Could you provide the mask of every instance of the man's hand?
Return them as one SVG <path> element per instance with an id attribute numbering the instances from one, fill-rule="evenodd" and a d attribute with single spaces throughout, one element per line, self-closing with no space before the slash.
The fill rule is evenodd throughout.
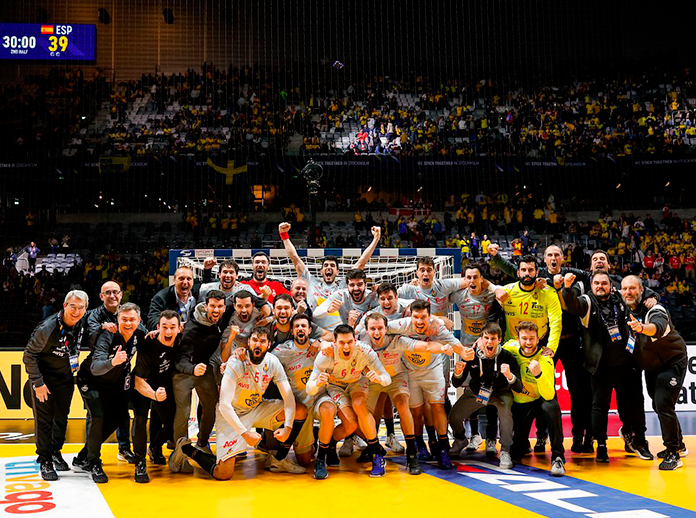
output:
<path id="1" fill-rule="evenodd" d="M 153 339 L 157 337 L 159 333 L 159 330 L 156 329 L 147 333 L 145 337 L 147 339 Z"/>
<path id="2" fill-rule="evenodd" d="M 198 363 L 194 368 L 194 375 L 197 376 L 203 376 L 207 370 L 207 366 L 202 363 Z"/>
<path id="3" fill-rule="evenodd" d="M 442 344 L 441 346 L 440 353 L 450 356 L 454 353 L 452 346 L 448 344 Z"/>
<path id="4" fill-rule="evenodd" d="M 239 327 L 235 325 L 231 325 L 230 327 L 229 325 L 229 334 L 228 338 L 227 343 L 230 344 L 233 342 L 240 332 L 241 331 Z"/>
<path id="5" fill-rule="evenodd" d="M 37 398 L 39 402 L 46 402 L 48 398 L 50 393 L 51 393 L 46 384 L 42 385 L 42 386 L 34 388 L 35 393 Z"/>
<path id="6" fill-rule="evenodd" d="M 554 351 L 550 348 L 545 346 L 543 347 L 542 348 L 542 355 L 544 356 L 553 358 L 555 355 Z"/>
<path id="7" fill-rule="evenodd" d="M 236 359 L 242 362 L 244 362 L 245 361 L 247 357 L 246 352 L 246 348 L 242 347 L 238 347 L 232 353 Z"/>
<path id="8" fill-rule="evenodd" d="M 326 341 L 322 341 L 320 344 L 321 353 L 325 356 L 331 358 L 334 356 L 333 345 L 335 345 L 331 342 Z"/>
<path id="9" fill-rule="evenodd" d="M 499 250 L 499 244 L 493 243 L 491 243 L 488 248 L 488 252 L 491 257 L 494 257 L 498 254 Z"/>
<path id="10" fill-rule="evenodd" d="M 414 278 L 409 284 L 413 286 L 418 286 L 419 282 L 417 278 Z"/>
<path id="11" fill-rule="evenodd" d="M 207 269 L 211 269 L 215 266 L 216 262 L 216 259 L 215 261 L 214 257 L 207 257 L 204 261 L 204 269 L 209 270 Z"/>
<path id="12" fill-rule="evenodd" d="M 474 347 L 471 347 L 465 346 L 464 349 L 462 356 L 462 361 L 463 359 L 465 363 L 466 362 L 472 361 L 475 357 L 475 352 Z"/>
<path id="13" fill-rule="evenodd" d="M 454 375 L 457 377 L 460 377 L 464 371 L 466 364 L 466 362 L 462 361 L 457 361 L 455 365 Z"/>
<path id="14" fill-rule="evenodd" d="M 648 309 L 652 309 L 658 302 L 656 298 L 652 297 L 646 299 L 643 303 L 644 306 Z"/>
<path id="15" fill-rule="evenodd" d="M 442 321 L 438 318 L 431 316 L 430 323 L 428 327 L 425 332 L 425 336 L 434 336 L 438 334 L 441 324 L 442 326 Z"/>
<path id="16" fill-rule="evenodd" d="M 366 373 L 366 377 L 371 381 L 369 382 L 378 383 L 379 383 L 380 379 L 380 378 L 379 374 L 372 370 L 368 370 Z"/>
<path id="17" fill-rule="evenodd" d="M 226 368 L 227 362 L 223 362 L 220 366 L 220 373 L 223 374 Z"/>
<path id="18" fill-rule="evenodd" d="M 373 239 L 379 241 L 381 237 L 381 230 L 382 230 L 380 226 L 374 226 L 371 228 L 371 232 L 373 236 Z"/>
<path id="19" fill-rule="evenodd" d="M 272 291 L 270 287 L 266 285 L 265 285 L 260 288 L 260 294 L 261 296 L 264 300 L 268 300 L 272 295 Z"/>
<path id="20" fill-rule="evenodd" d="M 501 305 L 506 302 L 510 299 L 510 295 L 501 287 L 499 287 L 494 291 L 496 299 Z"/>
<path id="21" fill-rule="evenodd" d="M 547 282 L 545 278 L 537 278 L 535 281 L 535 289 L 543 289 L 547 286 Z"/>
<path id="22" fill-rule="evenodd" d="M 317 379 L 317 383 L 316 383 L 319 387 L 327 385 L 330 377 L 328 373 L 324 372 L 321 372 L 318 377 Z"/>
<path id="23" fill-rule="evenodd" d="M 563 284 L 566 289 L 570 289 L 575 281 L 576 277 L 573 273 L 566 273 L 563 279 Z"/>
<path id="24" fill-rule="evenodd" d="M 105 323 L 101 325 L 102 330 L 106 330 L 110 332 L 115 334 L 118 330 L 118 328 L 117 324 L 113 323 Z"/>
<path id="25" fill-rule="evenodd" d="M 256 447 L 256 446 L 260 441 L 262 436 L 254 431 L 251 431 L 247 430 L 242 436 L 247 444 L 252 447 Z"/>
<path id="26" fill-rule="evenodd" d="M 311 352 L 317 353 L 321 352 L 321 344 L 319 341 L 313 340 L 315 341 L 310 341 L 308 348 L 308 351 Z"/>
<path id="27" fill-rule="evenodd" d="M 557 290 L 561 289 L 563 285 L 563 277 L 561 274 L 558 274 L 554 275 L 553 280 L 554 288 Z"/>
<path id="28" fill-rule="evenodd" d="M 259 319 L 256 321 L 256 325 L 262 327 L 270 325 L 274 320 L 274 316 L 270 316 L 263 318 Z"/>
<path id="29" fill-rule="evenodd" d="M 349 312 L 348 321 L 348 325 L 349 325 L 354 328 L 358 322 L 359 318 L 360 318 L 362 313 L 360 311 L 356 310 L 352 310 Z"/>
<path id="30" fill-rule="evenodd" d="M 508 364 L 501 364 L 500 369 L 501 373 L 505 376 L 508 381 L 512 381 L 513 377 L 513 375 L 510 370 L 510 368 Z"/>
<path id="31" fill-rule="evenodd" d="M 121 346 L 118 346 L 118 347 L 113 358 L 111 362 L 114 367 L 124 363 L 128 360 L 128 356 L 126 352 L 122 350 Z"/>
<path id="32" fill-rule="evenodd" d="M 279 234 L 288 233 L 290 233 L 289 232 L 291 228 L 291 224 L 287 222 L 283 222 L 281 223 L 280 223 L 278 228 L 279 232 Z"/>
<path id="33" fill-rule="evenodd" d="M 276 438 L 280 443 L 284 443 L 289 437 L 291 435 L 292 429 L 291 427 L 284 427 L 277 429 L 273 434 L 274 438 Z"/>
<path id="34" fill-rule="evenodd" d="M 160 402 L 165 401 L 167 397 L 166 389 L 163 387 L 159 387 L 155 392 L 155 401 Z"/>
<path id="35" fill-rule="evenodd" d="M 538 361 L 536 360 L 532 360 L 529 365 L 529 369 L 533 376 L 537 377 L 540 376 L 541 372 L 541 367 Z"/>
<path id="36" fill-rule="evenodd" d="M 308 308 L 307 304 L 304 300 L 300 301 L 297 305 L 296 312 L 298 314 L 305 314 Z"/>
<path id="37" fill-rule="evenodd" d="M 628 325 L 634 332 L 639 334 L 643 332 L 644 328 L 644 324 L 635 319 L 634 315 L 630 315 L 630 319 L 627 323 Z"/>
<path id="38" fill-rule="evenodd" d="M 328 313 L 333 313 L 337 312 L 344 303 L 344 299 L 338 297 L 334 298 L 330 304 L 328 309 Z"/>

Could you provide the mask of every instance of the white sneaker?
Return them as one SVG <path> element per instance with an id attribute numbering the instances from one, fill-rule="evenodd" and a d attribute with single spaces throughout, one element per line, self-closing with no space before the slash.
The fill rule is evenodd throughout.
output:
<path id="1" fill-rule="evenodd" d="M 552 462 L 551 472 L 552 476 L 559 477 L 564 476 L 566 472 L 564 465 L 564 461 L 559 457 L 556 457 Z"/>
<path id="2" fill-rule="evenodd" d="M 396 439 L 396 437 L 394 433 L 388 435 L 387 439 L 385 444 L 386 448 L 398 454 L 402 454 L 406 451 L 402 444 Z"/>
<path id="3" fill-rule="evenodd" d="M 487 456 L 495 456 L 497 452 L 496 443 L 496 439 L 486 439 L 485 443 L 486 443 L 485 451 Z"/>
<path id="4" fill-rule="evenodd" d="M 186 473 L 190 473 L 193 471 L 190 465 L 186 461 L 186 456 L 181 449 L 183 445 L 191 444 L 191 440 L 186 437 L 182 437 L 177 440 L 176 446 L 174 450 L 170 455 L 168 460 L 168 464 L 170 469 L 173 473 L 177 473 L 181 472 Z M 186 462 L 188 464 L 188 468 L 190 471 L 183 471 L 183 464 Z"/>
<path id="5" fill-rule="evenodd" d="M 354 448 L 360 451 L 362 451 L 366 449 L 367 448 L 367 444 L 360 436 L 356 435 L 353 437 L 354 441 Z"/>
<path id="6" fill-rule="evenodd" d="M 499 457 L 500 462 L 499 463 L 499 467 L 502 469 L 511 469 L 513 466 L 513 462 L 511 458 L 510 453 L 505 451 L 501 451 Z"/>
<path id="7" fill-rule="evenodd" d="M 307 472 L 306 468 L 302 467 L 291 460 L 287 457 L 279 461 L 272 455 L 268 455 L 266 462 L 266 468 L 272 472 L 282 473 L 302 474 Z"/>
<path id="8" fill-rule="evenodd" d="M 339 457 L 349 457 L 352 455 L 354 447 L 354 437 L 349 437 L 344 440 L 339 451 Z"/>
<path id="9" fill-rule="evenodd" d="M 468 452 L 472 452 L 477 451 L 483 442 L 483 440 L 480 434 L 476 434 L 471 436 L 469 443 L 466 447 L 466 451 Z"/>
<path id="10" fill-rule="evenodd" d="M 468 442 L 466 438 L 464 439 L 455 439 L 449 451 L 449 457 L 458 457 L 467 444 Z"/>

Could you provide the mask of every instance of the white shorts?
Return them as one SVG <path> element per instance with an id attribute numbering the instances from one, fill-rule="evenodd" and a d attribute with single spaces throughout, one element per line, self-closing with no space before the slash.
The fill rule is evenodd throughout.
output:
<path id="1" fill-rule="evenodd" d="M 319 420 L 320 412 L 320 407 L 322 403 L 326 402 L 330 403 L 336 407 L 337 405 L 328 393 L 325 388 L 316 395 L 312 405 L 308 408 L 308 412 L 313 411 L 315 418 Z"/>
<path id="2" fill-rule="evenodd" d="M 430 404 L 444 404 L 446 392 L 446 384 L 442 370 L 438 368 L 435 370 L 420 370 L 416 371 L 408 370 L 408 381 L 411 395 L 409 405 L 412 409 L 418 407 L 427 402 Z"/>
<path id="3" fill-rule="evenodd" d="M 402 371 L 392 377 L 392 383 L 385 387 L 377 383 L 370 383 L 368 393 L 367 406 L 371 413 L 374 410 L 377 404 L 380 394 L 385 393 L 391 398 L 393 403 L 395 397 L 400 394 L 409 394 L 409 385 L 408 374 L 406 371 Z"/>
<path id="4" fill-rule="evenodd" d="M 247 450 L 248 445 L 242 436 L 236 432 L 219 411 L 219 405 L 216 409 L 216 420 L 215 427 L 217 432 L 216 441 L 216 453 L 218 464 Z M 248 429 L 261 428 L 271 430 L 276 430 L 284 423 L 276 418 L 284 411 L 284 404 L 282 400 L 263 400 L 258 406 L 240 418 L 241 423 Z"/>
<path id="5" fill-rule="evenodd" d="M 349 384 L 344 388 L 334 385 L 328 385 L 326 388 L 328 394 L 339 409 L 346 407 L 351 405 L 353 395 L 359 393 L 368 394 L 368 389 L 369 381 L 366 377 L 362 376 L 357 382 Z"/>

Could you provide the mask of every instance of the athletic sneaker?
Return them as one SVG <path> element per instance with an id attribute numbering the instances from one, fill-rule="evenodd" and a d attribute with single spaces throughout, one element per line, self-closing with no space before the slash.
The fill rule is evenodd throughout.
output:
<path id="1" fill-rule="evenodd" d="M 487 456 L 496 456 L 497 454 L 496 439 L 486 439 L 485 444 L 486 442 L 485 452 Z"/>
<path id="2" fill-rule="evenodd" d="M 535 445 L 533 449 L 534 453 L 545 453 L 547 438 L 538 438 Z"/>
<path id="3" fill-rule="evenodd" d="M 134 477 L 134 481 L 137 483 L 149 483 L 150 480 L 147 471 L 146 465 L 146 461 L 144 459 L 136 463 Z"/>
<path id="4" fill-rule="evenodd" d="M 197 442 L 194 446 L 198 450 L 208 454 L 213 455 L 211 448 L 209 443 L 201 444 Z"/>
<path id="5" fill-rule="evenodd" d="M 343 443 L 340 448 L 338 454 L 341 457 L 349 457 L 352 455 L 354 447 L 354 437 L 348 437 L 344 439 Z"/>
<path id="6" fill-rule="evenodd" d="M 388 434 L 388 436 L 385 444 L 386 448 L 397 454 L 401 454 L 405 453 L 405 449 L 403 445 L 398 441 L 394 433 Z"/>
<path id="7" fill-rule="evenodd" d="M 433 458 L 431 454 L 425 446 L 421 446 L 419 447 L 418 448 L 418 452 L 417 456 L 419 461 L 423 462 L 427 462 L 433 460 Z"/>
<path id="8" fill-rule="evenodd" d="M 551 473 L 552 476 L 559 477 L 564 476 L 566 472 L 564 465 L 565 464 L 564 460 L 557 456 L 552 462 Z"/>
<path id="9" fill-rule="evenodd" d="M 407 467 L 409 475 L 419 475 L 423 473 L 423 471 L 419 464 L 418 460 L 417 455 L 407 455 Z"/>
<path id="10" fill-rule="evenodd" d="M 329 447 L 328 450 L 326 460 L 326 465 L 330 467 L 335 467 L 340 466 L 340 460 L 337 454 L 335 447 Z"/>
<path id="11" fill-rule="evenodd" d="M 356 461 L 358 463 L 362 463 L 371 462 L 373 457 L 369 449 L 364 449 L 357 458 Z"/>
<path id="12" fill-rule="evenodd" d="M 462 439 L 455 438 L 454 442 L 453 442 L 451 448 L 450 446 L 449 453 L 450 457 L 458 457 L 461 453 L 463 449 L 467 446 L 468 442 L 466 438 Z"/>
<path id="13" fill-rule="evenodd" d="M 665 457 L 663 461 L 660 463 L 659 468 L 661 470 L 675 470 L 683 466 L 682 461 L 678 453 L 672 452 L 668 452 Z"/>
<path id="14" fill-rule="evenodd" d="M 119 461 L 127 462 L 131 464 L 135 464 L 136 460 L 135 456 L 129 447 L 128 449 L 120 449 L 118 453 L 117 457 Z"/>
<path id="15" fill-rule="evenodd" d="M 152 463 L 156 465 L 165 465 L 167 461 L 164 456 L 161 448 L 154 447 L 150 446 L 147 451 L 149 457 Z"/>
<path id="16" fill-rule="evenodd" d="M 598 444 L 596 450 L 596 462 L 603 463 L 609 463 L 609 458 L 606 444 Z"/>
<path id="17" fill-rule="evenodd" d="M 629 434 L 625 434 L 624 435 L 623 430 L 621 426 L 618 431 L 619 436 L 623 439 L 624 443 L 624 448 L 627 453 L 636 453 L 636 452 L 632 444 L 632 438 Z"/>
<path id="18" fill-rule="evenodd" d="M 501 451 L 499 457 L 499 467 L 503 469 L 510 469 L 514 466 L 511 456 L 509 452 L 505 451 Z"/>
<path id="19" fill-rule="evenodd" d="M 579 454 L 583 453 L 583 438 L 581 437 L 574 437 L 572 441 L 571 452 Z"/>
<path id="20" fill-rule="evenodd" d="M 372 461 L 372 469 L 370 473 L 370 477 L 380 477 L 384 476 L 386 472 L 385 469 L 386 462 L 384 458 L 380 455 L 374 455 Z"/>
<path id="21" fill-rule="evenodd" d="M 306 473 L 307 469 L 294 462 L 287 457 L 279 461 L 272 455 L 268 455 L 265 468 L 272 472 L 281 473 L 301 474 Z"/>
<path id="22" fill-rule="evenodd" d="M 181 448 L 185 445 L 191 444 L 191 440 L 186 437 L 180 437 L 177 442 L 174 451 L 170 454 L 168 462 L 170 470 L 174 473 L 182 472 L 183 465 L 186 460 L 186 456 L 183 452 Z"/>
<path id="23" fill-rule="evenodd" d="M 684 443 L 683 442 L 677 451 L 679 455 L 680 458 L 684 458 L 684 457 L 688 456 L 689 451 Z M 666 449 L 657 454 L 657 457 L 662 459 L 666 458 L 667 452 L 668 454 L 670 450 Z"/>
<path id="24" fill-rule="evenodd" d="M 439 453 L 437 457 L 437 464 L 440 469 L 447 470 L 454 469 L 454 466 L 451 461 L 447 451 L 443 448 Z"/>
<path id="25" fill-rule="evenodd" d="M 90 471 L 92 478 L 94 482 L 99 484 L 108 482 L 108 478 L 103 470 L 102 466 L 101 461 L 96 461 L 91 467 Z"/>
<path id="26" fill-rule="evenodd" d="M 652 461 L 654 457 L 650 451 L 647 441 L 639 442 L 633 441 L 632 446 L 635 453 L 640 459 Z"/>
<path id="27" fill-rule="evenodd" d="M 70 471 L 70 468 L 67 463 L 63 458 L 60 452 L 58 452 L 53 454 L 52 458 L 53 466 L 57 472 L 63 472 Z"/>
<path id="28" fill-rule="evenodd" d="M 583 444 L 582 453 L 594 453 L 594 442 L 592 436 L 586 436 L 584 439 Z"/>
<path id="29" fill-rule="evenodd" d="M 54 467 L 53 461 L 42 461 L 40 465 L 40 474 L 43 480 L 48 481 L 58 481 L 58 475 Z"/>
<path id="30" fill-rule="evenodd" d="M 361 451 L 365 450 L 368 446 L 366 442 L 359 436 L 354 434 L 353 439 L 354 445 L 354 449 Z"/>
<path id="31" fill-rule="evenodd" d="M 86 459 L 79 459 L 77 455 L 72 461 L 72 471 L 80 473 L 90 473 L 88 463 Z"/>
<path id="32" fill-rule="evenodd" d="M 328 473 L 326 465 L 326 461 L 322 459 L 315 459 L 314 470 L 314 478 L 321 480 L 328 478 Z"/>
<path id="33" fill-rule="evenodd" d="M 483 440 L 480 434 L 475 434 L 471 436 L 471 437 L 468 444 L 465 449 L 468 452 L 472 452 L 477 451 L 483 442 Z"/>

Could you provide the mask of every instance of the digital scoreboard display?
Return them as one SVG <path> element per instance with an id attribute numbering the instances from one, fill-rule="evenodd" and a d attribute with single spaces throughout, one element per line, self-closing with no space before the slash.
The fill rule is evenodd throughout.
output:
<path id="1" fill-rule="evenodd" d="M 22 24 L 0 23 L 0 59 L 74 61 L 94 61 L 96 46 L 96 25 L 80 24 Z"/>

